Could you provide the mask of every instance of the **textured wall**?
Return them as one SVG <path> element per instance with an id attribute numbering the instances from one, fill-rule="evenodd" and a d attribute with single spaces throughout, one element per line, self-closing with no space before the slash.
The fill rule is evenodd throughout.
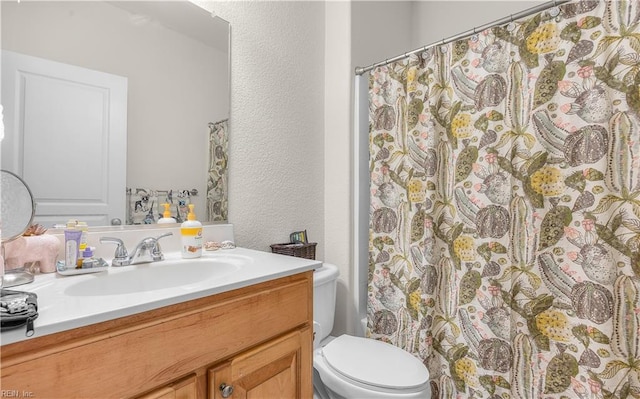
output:
<path id="1" fill-rule="evenodd" d="M 324 81 L 324 2 L 215 2 L 215 12 L 232 24 L 231 106 L 229 176 L 229 221 L 234 224 L 238 245 L 259 250 L 270 250 L 269 244 L 288 241 L 289 232 L 306 228 L 312 241 L 318 240 L 318 257 L 322 259 L 324 230 L 323 171 L 324 117 L 323 103 Z"/>

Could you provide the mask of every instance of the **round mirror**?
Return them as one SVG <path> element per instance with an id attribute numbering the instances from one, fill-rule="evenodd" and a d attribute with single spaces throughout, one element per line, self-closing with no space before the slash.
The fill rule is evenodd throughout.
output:
<path id="1" fill-rule="evenodd" d="M 0 237 L 2 242 L 6 242 L 14 239 L 20 236 L 28 229 L 32 222 L 35 212 L 35 206 L 31 192 L 27 185 L 20 177 L 9 171 L 1 170 L 1 178 L 0 189 L 1 193 L 0 212 L 0 223 L 1 228 Z"/>
<path id="2" fill-rule="evenodd" d="M 35 206 L 31 192 L 25 182 L 18 176 L 8 171 L 0 170 L 1 175 L 0 180 L 0 240 L 2 244 L 2 258 L 4 258 L 4 243 L 15 239 L 21 236 L 29 227 L 33 220 L 35 212 Z M 34 280 L 34 275 L 23 268 L 7 271 L 4 270 L 4 264 L 1 264 L 2 272 L 0 283 L 1 288 L 6 288 L 29 283 Z"/>

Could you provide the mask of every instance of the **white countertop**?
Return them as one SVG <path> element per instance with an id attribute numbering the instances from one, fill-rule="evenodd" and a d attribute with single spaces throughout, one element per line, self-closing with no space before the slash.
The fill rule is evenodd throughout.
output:
<path id="1" fill-rule="evenodd" d="M 62 276 L 57 273 L 36 275 L 34 283 L 8 288 L 14 290 L 34 292 L 38 295 L 38 318 L 34 321 L 35 334 L 31 337 L 25 337 L 26 327 L 22 327 L 0 333 L 0 343 L 4 345 L 110 320 L 224 292 L 315 269 L 321 266 L 321 261 L 300 258 L 241 248 L 231 250 L 203 251 L 202 258 L 195 259 L 191 266 L 208 259 L 219 261 L 227 265 L 229 269 L 210 278 L 199 279 L 164 288 L 147 288 L 141 292 L 131 292 L 123 287 L 122 292 L 100 293 L 100 288 L 105 280 L 105 273 L 116 282 L 124 280 L 118 274 L 134 271 L 131 276 L 142 277 L 153 286 L 154 268 L 163 267 L 164 270 L 156 269 L 166 280 L 168 266 L 174 270 L 179 281 L 181 268 L 189 268 L 190 259 L 181 259 L 178 252 L 165 253 L 165 261 L 120 267 L 111 267 L 106 271 L 98 273 L 69 276 Z M 98 294 L 89 292 L 93 286 Z"/>

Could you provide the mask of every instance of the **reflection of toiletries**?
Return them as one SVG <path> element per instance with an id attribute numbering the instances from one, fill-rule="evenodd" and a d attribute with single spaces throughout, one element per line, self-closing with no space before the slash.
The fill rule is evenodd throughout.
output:
<path id="1" fill-rule="evenodd" d="M 72 269 L 77 266 L 78 254 L 82 232 L 79 230 L 71 229 L 67 229 L 64 231 L 65 239 L 65 265 L 67 269 Z"/>
<path id="2" fill-rule="evenodd" d="M 88 226 L 86 222 L 78 221 L 75 228 L 81 231 L 81 236 L 79 250 L 82 251 L 87 247 L 88 230 Z"/>
<path id="3" fill-rule="evenodd" d="M 152 201 L 151 205 L 148 212 L 143 221 L 144 224 L 152 224 L 155 222 L 155 218 L 153 210 L 155 201 Z"/>
<path id="4" fill-rule="evenodd" d="M 202 252 L 202 225 L 196 218 L 194 211 L 194 204 L 188 204 L 189 212 L 186 221 L 181 224 L 182 248 L 182 258 L 196 258 L 201 256 Z"/>
<path id="5" fill-rule="evenodd" d="M 160 224 L 177 223 L 175 219 L 171 216 L 171 212 L 169 208 L 171 204 L 165 203 L 163 205 L 164 208 L 163 217 L 159 219 L 157 223 Z"/>
<path id="6" fill-rule="evenodd" d="M 92 268 L 95 262 L 95 260 L 93 257 L 93 247 L 91 247 L 87 246 L 82 252 L 82 262 L 81 266 L 83 269 L 86 268 Z"/>
<path id="7" fill-rule="evenodd" d="M 78 249 L 78 257 L 76 263 L 77 267 L 82 268 L 84 256 L 83 253 L 87 246 L 88 230 L 88 226 L 86 222 L 77 221 L 75 228 L 81 232 L 80 242 Z"/>

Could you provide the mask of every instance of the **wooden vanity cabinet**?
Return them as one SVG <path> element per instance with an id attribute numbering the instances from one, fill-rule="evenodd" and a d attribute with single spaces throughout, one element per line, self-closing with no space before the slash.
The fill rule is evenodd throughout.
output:
<path id="1" fill-rule="evenodd" d="M 312 398 L 312 323 L 313 271 L 300 274 L 97 324 L 3 346 L 1 353 L 1 389 L 31 393 L 31 397 L 62 398 L 112 398 L 133 397 L 149 399 L 234 398 Z"/>

